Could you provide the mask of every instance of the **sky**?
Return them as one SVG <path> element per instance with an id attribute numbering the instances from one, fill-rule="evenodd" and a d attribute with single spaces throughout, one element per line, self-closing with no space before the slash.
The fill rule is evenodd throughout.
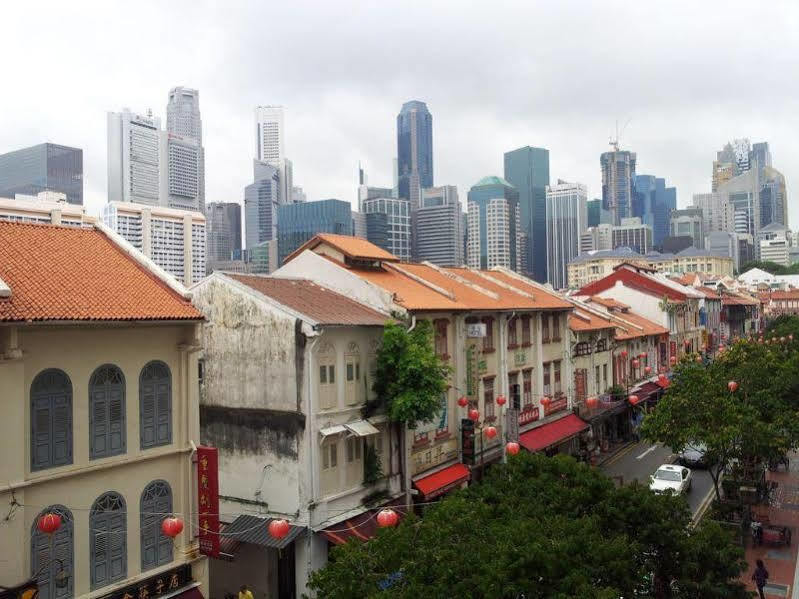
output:
<path id="1" fill-rule="evenodd" d="M 47 141 L 83 148 L 85 205 L 95 215 L 106 201 L 106 112 L 128 108 L 143 113 L 149 108 L 165 122 L 168 90 L 180 85 L 199 89 L 206 157 L 206 201 L 242 201 L 244 186 L 251 182 L 255 142 L 253 109 L 256 105 L 279 104 L 286 107 L 286 154 L 294 163 L 294 182 L 305 190 L 310 201 L 332 197 L 355 202 L 359 160 L 373 186 L 391 186 L 396 144 L 396 115 L 405 100 L 425 100 L 433 116 L 434 183 L 457 185 L 463 202 L 469 187 L 485 175 L 502 175 L 503 152 L 526 145 L 550 149 L 550 178 L 586 183 L 590 198 L 602 196 L 599 158 L 620 123 L 620 147 L 637 152 L 637 173 L 661 176 L 677 188 L 678 206 L 690 205 L 692 193 L 710 192 L 712 161 L 726 141 L 738 137 L 769 142 L 775 167 L 786 175 L 791 223 L 799 223 L 799 206 L 791 194 L 799 174 L 799 112 L 798 108 L 799 2 L 675 1 L 669 2 L 508 1 L 292 1 L 48 2 L 32 0 L 0 3 L 0 56 L 0 153 Z"/>

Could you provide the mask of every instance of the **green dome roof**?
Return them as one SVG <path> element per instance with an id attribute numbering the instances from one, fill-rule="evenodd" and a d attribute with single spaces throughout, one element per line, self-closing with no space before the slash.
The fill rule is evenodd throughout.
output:
<path id="1" fill-rule="evenodd" d="M 510 187 L 515 189 L 515 187 L 507 181 L 500 177 L 496 176 L 486 176 L 477 182 L 473 187 L 478 187 L 499 185 L 504 186 Z"/>

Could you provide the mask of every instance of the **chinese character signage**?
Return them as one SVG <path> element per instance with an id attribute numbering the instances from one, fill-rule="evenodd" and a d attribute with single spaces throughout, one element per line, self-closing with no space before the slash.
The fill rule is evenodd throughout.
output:
<path id="1" fill-rule="evenodd" d="M 162 596 L 171 596 L 182 590 L 192 582 L 191 565 L 185 564 L 122 588 L 100 598 L 101 599 L 156 599 Z"/>
<path id="2" fill-rule="evenodd" d="M 528 405 L 519 413 L 518 418 L 518 423 L 520 426 L 539 420 L 539 408 Z"/>
<path id="3" fill-rule="evenodd" d="M 474 343 L 468 343 L 466 350 L 466 394 L 469 400 L 477 401 L 479 390 L 478 355 L 478 349 Z"/>
<path id="4" fill-rule="evenodd" d="M 461 424 L 461 435 L 462 461 L 464 464 L 475 465 L 475 441 L 474 422 L 469 419 L 462 419 Z"/>
<path id="5" fill-rule="evenodd" d="M 198 446 L 197 451 L 198 485 L 199 542 L 200 552 L 215 558 L 219 558 L 219 509 L 218 486 L 218 453 L 215 447 Z"/>
<path id="6" fill-rule="evenodd" d="M 507 439 L 510 441 L 518 441 L 519 437 L 519 423 L 520 417 L 518 409 L 510 408 L 506 410 L 506 421 Z"/>

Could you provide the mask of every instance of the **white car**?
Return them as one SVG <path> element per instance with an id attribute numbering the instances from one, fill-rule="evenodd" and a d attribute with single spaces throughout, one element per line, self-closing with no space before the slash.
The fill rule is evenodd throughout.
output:
<path id="1" fill-rule="evenodd" d="M 683 466 L 671 464 L 662 464 L 651 477 L 650 489 L 656 493 L 662 493 L 666 491 L 672 491 L 677 494 L 691 491 L 692 481 L 692 474 L 690 469 Z"/>

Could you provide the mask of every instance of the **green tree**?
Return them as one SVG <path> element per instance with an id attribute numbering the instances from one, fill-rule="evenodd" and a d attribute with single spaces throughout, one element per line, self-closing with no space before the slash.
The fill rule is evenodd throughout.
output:
<path id="1" fill-rule="evenodd" d="M 753 268 L 758 268 L 774 275 L 795 274 L 799 274 L 799 264 L 793 264 L 789 266 L 785 266 L 771 261 L 750 261 L 741 267 L 740 272 L 744 273 Z"/>
<path id="2" fill-rule="evenodd" d="M 366 543 L 353 541 L 332 551 L 330 564 L 312 575 L 309 586 L 320 595 L 330 599 L 357 597 L 444 597 L 501 598 L 536 597 L 617 599 L 621 597 L 690 598 L 736 598 L 750 597 L 738 579 L 745 566 L 740 548 L 733 545 L 728 534 L 712 523 L 692 531 L 686 526 L 691 518 L 683 497 L 654 494 L 640 484 L 617 489 L 603 474 L 568 457 L 545 458 L 539 455 L 523 454 L 511 457 L 507 464 L 493 466 L 483 482 L 451 495 L 427 509 L 423 520 L 410 515 L 395 529 L 380 530 L 376 538 Z M 381 585 L 390 579 L 394 583 L 381 591 Z"/>
<path id="3" fill-rule="evenodd" d="M 412 429 L 420 422 L 429 422 L 439 415 L 441 408 L 441 395 L 447 388 L 447 379 L 450 369 L 434 352 L 432 324 L 426 320 L 420 320 L 410 331 L 402 324 L 390 323 L 385 326 L 382 344 L 378 351 L 375 378 L 373 386 L 379 404 L 385 405 L 390 419 L 395 422 L 404 423 Z"/>
<path id="4" fill-rule="evenodd" d="M 764 335 L 766 338 L 779 337 L 787 337 L 792 334 L 795 341 L 799 341 L 799 317 L 792 315 L 781 315 L 768 323 Z"/>

